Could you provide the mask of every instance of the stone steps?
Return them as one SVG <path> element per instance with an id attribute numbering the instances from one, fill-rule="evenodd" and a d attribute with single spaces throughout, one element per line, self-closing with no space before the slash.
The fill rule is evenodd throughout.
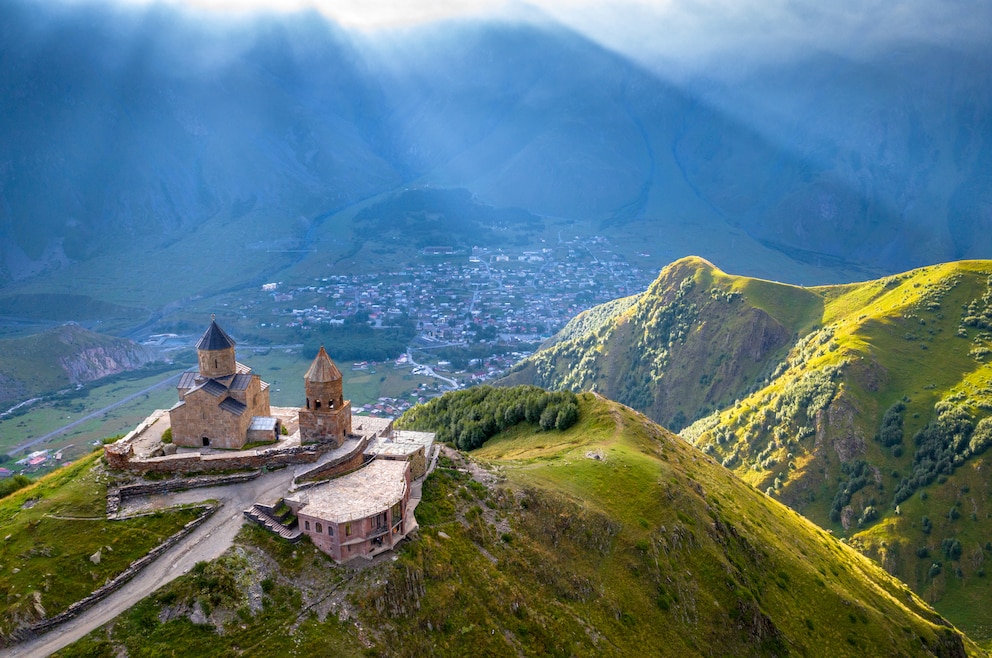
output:
<path id="1" fill-rule="evenodd" d="M 303 534 L 295 520 L 292 526 L 287 526 L 280 522 L 270 514 L 266 507 L 255 503 L 252 507 L 244 511 L 245 517 L 274 533 L 294 543 L 300 540 Z"/>

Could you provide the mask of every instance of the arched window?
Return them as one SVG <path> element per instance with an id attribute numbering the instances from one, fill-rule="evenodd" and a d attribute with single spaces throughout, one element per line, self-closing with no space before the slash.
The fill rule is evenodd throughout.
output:
<path id="1" fill-rule="evenodd" d="M 215 364 L 214 366 L 216 370 L 219 366 L 219 362 L 218 359 L 215 358 Z"/>
<path id="2" fill-rule="evenodd" d="M 315 403 L 315 409 L 319 410 L 321 408 L 321 404 L 319 400 L 316 400 Z"/>
<path id="3" fill-rule="evenodd" d="M 318 522 L 317 524 L 316 522 L 315 528 L 317 533 L 322 533 L 323 531 L 323 529 L 322 524 Z"/>
<path id="4" fill-rule="evenodd" d="M 310 401 L 308 397 L 306 400 L 306 408 L 309 409 L 310 409 Z"/>

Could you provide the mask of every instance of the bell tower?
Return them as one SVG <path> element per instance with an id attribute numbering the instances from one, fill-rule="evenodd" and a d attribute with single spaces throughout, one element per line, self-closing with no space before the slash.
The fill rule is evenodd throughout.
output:
<path id="1" fill-rule="evenodd" d="M 301 443 L 334 443 L 336 447 L 342 444 L 346 435 L 352 432 L 350 401 L 343 399 L 343 380 L 340 372 L 322 346 L 304 377 L 306 399 L 305 406 L 299 410 L 299 419 Z"/>
<path id="2" fill-rule="evenodd" d="M 211 323 L 199 340 L 196 345 L 198 357 L 200 375 L 207 378 L 219 379 L 236 374 L 235 343 L 217 323 L 214 316 L 212 316 Z"/>

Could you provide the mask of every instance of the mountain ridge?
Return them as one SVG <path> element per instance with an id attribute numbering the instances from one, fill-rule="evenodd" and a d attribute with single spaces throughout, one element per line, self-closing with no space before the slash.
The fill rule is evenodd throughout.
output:
<path id="1" fill-rule="evenodd" d="M 982 605 L 985 549 L 981 538 L 990 518 L 983 502 L 992 492 L 982 477 L 992 397 L 988 323 L 992 261 L 953 262 L 855 284 L 804 288 L 724 274 L 702 259 L 688 257 L 665 268 L 654 284 L 620 313 L 588 312 L 601 319 L 593 330 L 585 317 L 574 321 L 585 333 L 563 329 L 562 336 L 512 370 L 507 383 L 538 383 L 549 388 L 591 388 L 639 406 L 643 412 L 681 429 L 681 435 L 751 483 L 866 550 L 958 622 L 985 636 L 990 630 L 973 610 Z M 750 352 L 773 320 L 784 340 Z"/>

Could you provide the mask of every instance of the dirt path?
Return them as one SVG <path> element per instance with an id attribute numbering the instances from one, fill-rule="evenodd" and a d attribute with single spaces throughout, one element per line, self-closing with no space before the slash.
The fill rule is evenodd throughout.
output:
<path id="1" fill-rule="evenodd" d="M 292 478 L 292 469 L 285 468 L 243 483 L 192 490 L 138 502 L 157 507 L 165 503 L 172 504 L 196 502 L 211 499 L 221 503 L 220 509 L 200 527 L 146 568 L 120 589 L 73 619 L 30 641 L 7 649 L 6 656 L 28 657 L 47 656 L 75 641 L 129 609 L 140 600 L 189 570 L 196 562 L 215 559 L 230 547 L 244 520 L 243 511 L 255 502 L 274 503 L 285 494 Z"/>

